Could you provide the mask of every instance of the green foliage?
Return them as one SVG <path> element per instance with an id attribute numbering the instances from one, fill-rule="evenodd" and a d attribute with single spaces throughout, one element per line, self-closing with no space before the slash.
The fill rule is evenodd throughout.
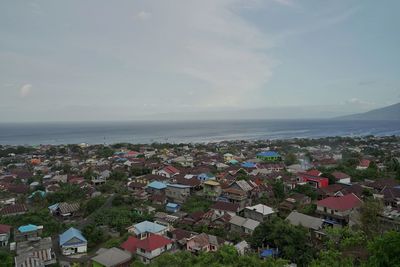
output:
<path id="1" fill-rule="evenodd" d="M 101 211 L 98 211 L 95 215 L 94 220 L 97 225 L 106 225 L 117 230 L 121 232 L 127 227 L 134 223 L 137 223 L 146 220 L 151 220 L 153 217 L 147 214 L 139 215 L 131 210 L 130 208 L 126 207 L 115 207 Z"/>
<path id="2" fill-rule="evenodd" d="M 378 200 L 372 199 L 374 198 L 370 198 L 366 200 L 365 200 L 360 210 L 360 216 L 361 228 L 367 236 L 371 237 L 381 233 L 382 229 L 381 221 L 379 215 L 382 214 L 383 210 L 383 204 Z"/>
<path id="3" fill-rule="evenodd" d="M 212 204 L 212 201 L 202 198 L 204 197 L 196 196 L 192 196 L 187 199 L 187 201 L 183 204 L 182 209 L 182 210 L 188 213 L 192 213 L 198 211 L 203 211 L 203 212 L 207 211 Z"/>
<path id="4" fill-rule="evenodd" d="M 285 189 L 284 184 L 280 181 L 275 181 L 274 183 L 273 181 L 272 187 L 274 194 L 275 198 L 280 199 L 278 200 L 283 200 L 285 197 Z"/>
<path id="5" fill-rule="evenodd" d="M 97 152 L 98 155 L 103 158 L 107 158 L 113 156 L 114 152 L 114 150 L 112 148 L 108 147 L 101 147 Z"/>
<path id="6" fill-rule="evenodd" d="M 65 228 L 65 225 L 60 223 L 51 215 L 47 209 L 42 209 L 42 210 L 31 212 L 25 214 L 12 216 L 2 217 L 0 219 L 0 224 L 8 224 L 14 227 L 19 227 L 19 226 L 28 224 L 43 225 L 44 227 L 43 232 L 43 236 L 50 236 L 56 234 L 58 234 L 61 230 Z"/>
<path id="7" fill-rule="evenodd" d="M 13 255 L 9 252 L 4 250 L 0 250 L 0 266 L 3 267 L 13 267 L 14 265 L 14 259 Z"/>
<path id="8" fill-rule="evenodd" d="M 309 197 L 313 200 L 316 200 L 317 198 L 317 194 L 316 189 L 311 186 L 312 185 L 306 184 L 304 185 L 297 185 L 293 190 L 293 192 L 301 193 Z"/>
<path id="9" fill-rule="evenodd" d="M 105 241 L 106 237 L 104 234 L 103 230 L 93 224 L 89 224 L 84 227 L 82 233 L 87 240 L 88 242 L 88 247 L 91 248 L 95 247 L 96 246 L 100 243 Z"/>
<path id="10" fill-rule="evenodd" d="M 391 231 L 377 237 L 374 241 L 369 244 L 368 249 L 370 253 L 370 256 L 368 260 L 368 266 L 376 266 L 380 267 L 389 266 L 400 266 L 400 232 Z"/>
<path id="11" fill-rule="evenodd" d="M 312 259 L 314 252 L 312 248 L 308 244 L 308 231 L 302 227 L 294 226 L 279 218 L 274 218 L 273 220 L 262 223 L 255 229 L 250 239 L 250 243 L 253 248 L 272 246 L 279 249 L 283 258 L 297 263 L 301 266 L 306 266 Z"/>
<path id="12" fill-rule="evenodd" d="M 326 251 L 321 251 L 316 259 L 315 259 L 310 263 L 310 267 L 350 267 L 354 266 L 353 260 L 352 259 L 347 257 L 343 257 L 342 253 L 338 251 L 334 250 L 324 250 Z"/>
<path id="13" fill-rule="evenodd" d="M 60 190 L 56 192 L 49 194 L 45 195 L 48 202 L 52 204 L 62 202 L 66 202 L 71 201 L 75 202 L 79 200 L 81 200 L 85 198 L 85 194 L 86 192 L 77 185 L 69 184 L 62 184 Z"/>
<path id="14" fill-rule="evenodd" d="M 126 181 L 127 179 L 128 178 L 126 173 L 121 171 L 112 171 L 110 175 L 110 179 L 112 180 L 119 181 Z"/>
<path id="15" fill-rule="evenodd" d="M 198 255 L 194 255 L 186 251 L 182 251 L 175 253 L 164 253 L 148 266 L 153 267 L 173 267 L 180 266 L 184 267 L 188 266 L 199 267 L 207 266 L 212 267 L 261 267 L 282 267 L 288 264 L 287 261 L 280 259 L 274 259 L 262 260 L 254 254 L 240 256 L 234 247 L 225 245 L 217 251 L 213 253 L 207 252 L 202 252 Z M 140 266 L 135 261 L 134 266 Z"/>
<path id="16" fill-rule="evenodd" d="M 106 199 L 105 197 L 101 196 L 96 196 L 98 197 L 91 198 L 84 206 L 85 215 L 88 215 L 94 212 L 105 203 Z"/>
<path id="17" fill-rule="evenodd" d="M 298 160 L 295 154 L 293 153 L 288 153 L 285 157 L 285 158 L 284 162 L 286 166 L 288 166 L 298 163 Z"/>

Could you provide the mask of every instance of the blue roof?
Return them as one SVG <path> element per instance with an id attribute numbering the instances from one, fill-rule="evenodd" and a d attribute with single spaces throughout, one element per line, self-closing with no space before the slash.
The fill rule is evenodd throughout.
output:
<path id="1" fill-rule="evenodd" d="M 278 157 L 280 156 L 279 153 L 278 153 L 274 151 L 263 151 L 265 152 L 261 152 L 257 154 L 257 156 L 266 157 Z"/>
<path id="2" fill-rule="evenodd" d="M 33 198 L 36 194 L 40 194 L 41 197 L 45 197 L 46 193 L 47 192 L 40 190 L 36 190 L 38 191 L 34 191 L 29 197 L 29 198 Z"/>
<path id="3" fill-rule="evenodd" d="M 80 231 L 72 227 L 59 236 L 59 245 L 61 246 L 68 242 L 69 241 L 74 238 L 76 238 L 80 240 L 85 243 L 87 243 L 87 241 L 82 235 Z"/>
<path id="4" fill-rule="evenodd" d="M 134 225 L 135 228 L 134 231 L 136 235 L 148 232 L 151 233 L 157 233 L 166 229 L 166 227 L 162 225 L 148 221 L 144 221 L 140 223 Z"/>
<path id="5" fill-rule="evenodd" d="M 264 249 L 266 250 L 262 250 L 260 254 L 261 257 L 270 257 L 278 254 L 278 250 L 276 249 Z"/>
<path id="6" fill-rule="evenodd" d="M 158 181 L 154 181 L 152 182 L 146 186 L 149 187 L 160 190 L 163 189 L 165 189 L 167 186 L 163 183 Z"/>
<path id="7" fill-rule="evenodd" d="M 57 210 L 57 209 L 59 205 L 59 203 L 55 203 L 57 204 L 54 204 L 48 207 L 49 210 L 53 211 Z"/>
<path id="8" fill-rule="evenodd" d="M 191 187 L 187 185 L 177 184 L 167 184 L 167 186 L 169 186 L 179 188 L 189 188 Z"/>
<path id="9" fill-rule="evenodd" d="M 23 233 L 27 232 L 36 231 L 38 228 L 38 226 L 32 224 L 28 224 L 28 225 L 21 226 L 18 228 L 19 232 Z"/>
<path id="10" fill-rule="evenodd" d="M 236 164 L 239 162 L 237 160 L 233 159 L 228 162 L 232 164 Z"/>
<path id="11" fill-rule="evenodd" d="M 170 208 L 174 208 L 174 209 L 179 207 L 179 205 L 175 203 L 167 203 L 166 207 Z"/>
<path id="12" fill-rule="evenodd" d="M 241 165 L 242 167 L 247 168 L 254 168 L 256 167 L 256 163 L 252 162 L 243 162 Z"/>

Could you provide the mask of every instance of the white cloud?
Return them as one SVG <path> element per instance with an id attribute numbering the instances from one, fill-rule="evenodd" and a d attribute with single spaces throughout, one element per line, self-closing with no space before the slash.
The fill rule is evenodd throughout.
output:
<path id="1" fill-rule="evenodd" d="M 32 90 L 32 85 L 30 84 L 25 84 L 19 89 L 19 93 L 20 97 L 24 98 L 30 95 Z"/>
<path id="2" fill-rule="evenodd" d="M 346 104 L 361 105 L 375 105 L 375 103 L 366 101 L 358 98 L 352 98 L 350 99 L 349 99 L 345 102 Z"/>
<path id="3" fill-rule="evenodd" d="M 134 17 L 139 20 L 146 20 L 150 18 L 151 17 L 151 13 L 145 11 L 141 11 L 137 13 L 137 15 L 136 13 Z"/>

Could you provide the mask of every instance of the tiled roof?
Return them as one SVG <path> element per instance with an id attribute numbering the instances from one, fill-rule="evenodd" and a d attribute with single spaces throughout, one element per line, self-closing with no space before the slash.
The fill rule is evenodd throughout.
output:
<path id="1" fill-rule="evenodd" d="M 102 249 L 100 253 L 96 256 L 92 258 L 92 260 L 106 267 L 118 266 L 120 264 L 128 262 L 131 258 L 131 254 L 130 253 L 114 247 L 113 248 L 107 249 Z"/>
<path id="2" fill-rule="evenodd" d="M 0 210 L 0 215 L 8 215 L 20 213 L 28 211 L 27 210 L 26 206 L 23 204 L 15 204 L 13 205 L 8 205 L 4 207 Z"/>
<path id="3" fill-rule="evenodd" d="M 147 239 L 139 240 L 137 243 L 137 247 L 145 250 L 146 251 L 152 251 L 158 248 L 160 248 L 172 243 L 172 240 L 171 240 L 160 235 L 151 235 L 146 238 Z"/>
<path id="4" fill-rule="evenodd" d="M 147 187 L 159 190 L 165 189 L 166 187 L 167 186 L 163 183 L 158 181 L 155 181 L 151 182 L 151 183 L 147 185 Z"/>
<path id="5" fill-rule="evenodd" d="M 12 226 L 3 224 L 0 224 L 0 234 L 9 233 L 11 228 L 12 228 Z"/>
<path id="6" fill-rule="evenodd" d="M 237 212 L 239 208 L 239 205 L 235 203 L 220 201 L 219 201 L 215 203 L 210 207 L 211 209 L 220 210 L 233 212 Z"/>
<path id="7" fill-rule="evenodd" d="M 135 237 L 131 236 L 129 236 L 127 240 L 120 245 L 120 247 L 127 251 L 131 252 L 132 253 L 136 253 L 137 245 L 137 244 L 139 241 L 140 240 Z"/>
<path id="8" fill-rule="evenodd" d="M 344 211 L 352 209 L 361 205 L 362 202 L 355 194 L 351 193 L 352 194 L 348 194 L 341 197 L 329 197 L 319 201 L 317 203 L 318 206 L 326 207 L 330 209 L 341 211 Z"/>
<path id="9" fill-rule="evenodd" d="M 69 241 L 74 238 L 76 238 L 80 240 L 85 243 L 87 243 L 87 241 L 83 236 L 80 231 L 72 227 L 59 236 L 59 245 L 61 246 L 68 242 Z"/>
<path id="10" fill-rule="evenodd" d="M 134 225 L 135 229 L 135 234 L 139 234 L 148 232 L 151 233 L 157 233 L 162 231 L 166 229 L 166 227 L 162 225 L 148 221 L 144 221 L 140 223 Z"/>

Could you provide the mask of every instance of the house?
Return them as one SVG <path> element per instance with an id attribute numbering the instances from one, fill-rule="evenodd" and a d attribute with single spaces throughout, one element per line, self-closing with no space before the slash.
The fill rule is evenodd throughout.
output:
<path id="1" fill-rule="evenodd" d="M 256 196 L 256 192 L 254 190 L 258 188 L 258 185 L 254 182 L 250 180 L 248 181 L 242 180 L 238 180 L 240 181 L 235 181 L 228 186 L 228 187 L 229 188 L 223 189 L 223 197 L 227 199 L 229 202 L 236 203 L 239 205 L 240 209 L 244 209 L 246 206 L 251 204 L 251 202 L 252 198 Z"/>
<path id="2" fill-rule="evenodd" d="M 225 164 L 226 163 L 227 163 L 233 160 L 234 160 L 234 156 L 230 153 L 225 153 L 223 156 Z"/>
<path id="3" fill-rule="evenodd" d="M 154 174 L 162 176 L 169 178 L 171 178 L 179 174 L 181 172 L 178 169 L 170 165 L 168 165 L 161 169 L 162 170 L 154 171 L 153 174 Z"/>
<path id="4" fill-rule="evenodd" d="M 202 233 L 191 237 L 187 239 L 186 245 L 186 249 L 191 252 L 197 253 L 201 251 L 206 252 L 210 252 L 217 251 L 219 247 L 223 245 L 226 242 L 220 238 L 213 235 L 209 235 L 205 233 Z"/>
<path id="5" fill-rule="evenodd" d="M 215 200 L 221 195 L 222 191 L 221 186 L 219 182 L 212 180 L 210 180 L 203 183 L 203 194 L 205 197 L 206 198 L 214 201 Z"/>
<path id="6" fill-rule="evenodd" d="M 215 211 L 218 215 L 222 216 L 223 215 L 228 214 L 232 216 L 236 215 L 237 212 L 239 212 L 239 206 L 238 204 L 222 201 L 216 201 L 210 208 L 210 209 Z"/>
<path id="7" fill-rule="evenodd" d="M 250 248 L 250 244 L 244 240 L 240 242 L 234 245 L 234 246 L 237 251 L 239 255 L 245 255 L 246 253 Z"/>
<path id="8" fill-rule="evenodd" d="M 171 213 L 175 213 L 179 211 L 180 209 L 180 205 L 175 203 L 167 203 L 166 207 L 166 211 Z"/>
<path id="9" fill-rule="evenodd" d="M 79 203 L 74 203 L 60 202 L 62 203 L 57 203 L 48 207 L 48 208 L 52 214 L 56 216 L 60 216 L 61 218 L 66 219 L 75 216 L 78 212 L 80 207 Z"/>
<path id="10" fill-rule="evenodd" d="M 264 151 L 259 153 L 255 156 L 259 159 L 264 160 L 262 161 L 267 161 L 272 162 L 281 161 L 282 158 L 281 157 L 278 152 L 272 151 Z"/>
<path id="11" fill-rule="evenodd" d="M 251 235 L 255 229 L 255 228 L 261 223 L 252 219 L 246 218 L 239 216 L 236 215 L 232 217 L 229 223 L 230 223 L 230 229 L 233 233 L 234 232 L 241 234 L 246 234 Z"/>
<path id="12" fill-rule="evenodd" d="M 92 266 L 95 267 L 128 267 L 130 266 L 132 261 L 132 257 L 130 253 L 122 250 L 118 248 L 113 247 L 108 249 L 103 248 L 99 249 L 96 256 L 92 258 Z"/>
<path id="13" fill-rule="evenodd" d="M 350 184 L 351 182 L 351 177 L 347 174 L 346 174 L 342 172 L 336 171 L 332 173 L 332 175 L 335 179 L 337 183 L 346 184 Z"/>
<path id="14" fill-rule="evenodd" d="M 14 232 L 14 240 L 17 242 L 28 241 L 32 241 L 39 240 L 43 230 L 43 226 L 39 226 L 31 224 L 27 224 L 29 225 L 24 225 L 17 228 Z"/>
<path id="15" fill-rule="evenodd" d="M 30 266 L 38 266 L 42 267 L 53 264 L 57 262 L 56 256 L 53 250 L 52 245 L 52 237 L 47 237 L 45 238 L 33 241 L 27 241 L 17 242 L 16 247 L 16 252 L 17 256 L 14 258 L 15 266 L 21 267 Z"/>
<path id="16" fill-rule="evenodd" d="M 167 227 L 164 226 L 153 222 L 148 221 L 144 221 L 140 223 L 139 223 L 127 228 L 128 232 L 135 235 L 137 238 L 142 239 L 146 238 L 149 234 L 155 234 L 164 235 L 167 231 Z"/>
<path id="17" fill-rule="evenodd" d="M 262 204 L 258 204 L 254 206 L 246 207 L 244 210 L 244 216 L 245 218 L 249 218 L 259 222 L 263 222 L 268 220 L 273 216 L 275 215 L 275 211 L 272 208 Z"/>
<path id="18" fill-rule="evenodd" d="M 27 207 L 23 204 L 10 204 L 12 205 L 7 205 L 3 207 L 0 211 L 0 215 L 3 216 L 10 216 L 24 214 L 27 212 Z"/>
<path id="19" fill-rule="evenodd" d="M 358 170 L 366 170 L 369 166 L 371 162 L 371 161 L 367 159 L 364 159 L 360 160 L 360 161 L 356 168 Z"/>
<path id="20" fill-rule="evenodd" d="M 208 181 L 209 180 L 213 180 L 217 179 L 214 177 L 216 176 L 210 173 L 202 173 L 198 175 L 197 174 L 197 179 L 202 182 Z"/>
<path id="21" fill-rule="evenodd" d="M 81 253 L 86 253 L 87 251 L 87 240 L 85 239 L 80 231 L 72 227 L 59 236 L 59 244 L 61 251 L 63 255 L 69 255 Z"/>
<path id="22" fill-rule="evenodd" d="M 320 239 L 325 235 L 321 230 L 323 229 L 324 221 L 323 219 L 315 217 L 300 213 L 296 211 L 292 211 L 287 217 L 286 220 L 291 224 L 295 226 L 302 226 L 308 229 L 311 239 Z"/>
<path id="23" fill-rule="evenodd" d="M 137 249 L 136 252 L 137 257 L 144 263 L 149 263 L 157 257 L 166 252 L 170 250 L 171 250 L 173 241 L 161 235 L 150 235 L 146 238 L 138 241 L 136 244 Z"/>
<path id="24" fill-rule="evenodd" d="M 10 234 L 11 230 L 12 227 L 10 225 L 0 224 L 0 247 L 4 247 L 8 245 L 8 242 L 10 238 Z"/>
<path id="25" fill-rule="evenodd" d="M 315 188 L 320 188 L 327 187 L 329 184 L 329 179 L 325 177 L 318 176 L 312 175 L 305 173 L 298 173 L 297 178 L 299 184 L 304 184 L 308 183 L 309 184 Z"/>
<path id="26" fill-rule="evenodd" d="M 317 202 L 317 207 L 316 212 L 324 219 L 329 223 L 336 225 L 347 225 L 349 221 L 349 217 L 351 212 L 355 210 L 361 206 L 362 202 L 355 194 L 351 193 L 346 195 L 338 197 L 329 197 L 324 199 Z"/>
<path id="27" fill-rule="evenodd" d="M 183 204 L 190 195 L 190 186 L 178 184 L 167 184 L 166 192 L 166 196 L 168 201 L 180 204 Z"/>
<path id="28" fill-rule="evenodd" d="M 180 156 L 172 160 L 172 162 L 174 162 L 181 165 L 181 166 L 186 167 L 193 167 L 193 157 L 192 157 L 189 155 L 182 155 L 184 156 Z"/>
<path id="29" fill-rule="evenodd" d="M 282 212 L 290 212 L 295 209 L 302 208 L 306 205 L 311 204 L 311 198 L 305 195 L 306 194 L 296 193 L 292 193 L 291 195 L 282 202 L 279 205 L 279 211 Z"/>
<path id="30" fill-rule="evenodd" d="M 158 181 L 154 181 L 149 184 L 148 184 L 146 188 L 146 192 L 151 193 L 149 194 L 154 194 L 163 195 L 165 192 L 166 186 L 167 188 L 166 184 Z"/>
<path id="31" fill-rule="evenodd" d="M 137 246 L 137 244 L 139 240 L 138 238 L 131 236 L 129 236 L 128 239 L 121 244 L 120 247 L 126 251 L 131 253 L 132 254 L 136 254 Z"/>

